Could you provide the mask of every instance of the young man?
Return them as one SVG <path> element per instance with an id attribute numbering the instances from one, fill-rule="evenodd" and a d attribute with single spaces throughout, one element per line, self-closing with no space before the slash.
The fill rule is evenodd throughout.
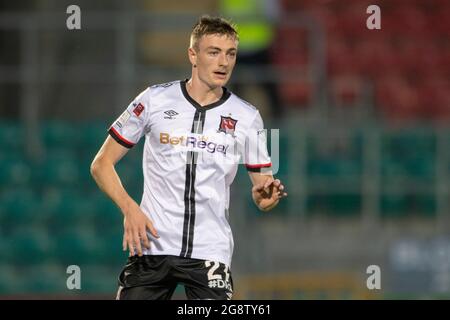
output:
<path id="1" fill-rule="evenodd" d="M 238 36 L 232 25 L 224 19 L 202 16 L 193 28 L 188 54 L 192 67 L 191 79 L 152 86 L 141 93 L 109 129 L 109 136 L 91 164 L 91 172 L 98 185 L 120 208 L 124 216 L 123 250 L 129 249 L 130 257 L 119 278 L 118 299 L 170 299 L 178 283 L 184 284 L 187 297 L 191 299 L 231 299 L 233 290 L 230 269 L 233 246 L 233 239 L 228 220 L 229 188 L 235 176 L 240 156 L 242 156 L 253 184 L 252 196 L 255 203 L 263 212 L 272 209 L 286 194 L 280 181 L 274 179 L 270 172 L 271 163 L 267 152 L 266 141 L 262 120 L 257 109 L 228 91 L 224 86 L 230 78 L 236 60 Z M 140 206 L 128 195 L 121 183 L 114 166 L 139 139 L 145 135 L 143 164 L 144 180 L 143 197 Z"/>

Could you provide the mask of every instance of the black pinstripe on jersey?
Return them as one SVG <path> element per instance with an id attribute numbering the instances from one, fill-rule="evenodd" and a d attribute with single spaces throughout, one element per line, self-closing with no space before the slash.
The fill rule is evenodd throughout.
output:
<path id="1" fill-rule="evenodd" d="M 180 256 L 184 257 L 191 258 L 193 247 L 196 211 L 195 194 L 195 178 L 196 176 L 198 152 L 188 151 L 187 153 L 186 166 L 186 175 L 185 184 L 184 203 L 185 207 L 183 229 L 182 246 Z M 206 111 L 223 104 L 229 97 L 230 93 L 223 87 L 223 95 L 218 101 L 208 105 L 202 106 L 195 101 L 188 93 L 186 87 L 186 81 L 180 83 L 184 97 L 193 105 L 196 109 L 192 124 L 191 133 L 199 134 L 203 133 L 203 129 L 206 118 Z"/>

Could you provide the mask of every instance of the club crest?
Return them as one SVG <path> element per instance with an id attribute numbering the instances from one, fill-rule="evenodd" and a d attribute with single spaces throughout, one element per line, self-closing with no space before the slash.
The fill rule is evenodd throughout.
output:
<path id="1" fill-rule="evenodd" d="M 225 134 L 229 134 L 233 136 L 235 130 L 236 124 L 238 120 L 236 120 L 230 117 L 227 117 L 221 116 L 221 120 L 218 131 L 220 132 L 224 132 Z"/>

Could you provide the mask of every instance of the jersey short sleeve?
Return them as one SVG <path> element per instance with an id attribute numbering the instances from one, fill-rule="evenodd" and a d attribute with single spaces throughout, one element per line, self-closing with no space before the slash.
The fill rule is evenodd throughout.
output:
<path id="1" fill-rule="evenodd" d="M 149 94 L 150 88 L 147 88 L 132 101 L 125 110 L 113 123 L 109 128 L 108 132 L 118 143 L 127 148 L 130 148 L 137 144 L 142 136 L 145 135 L 147 127 L 147 121 L 150 104 Z"/>
<path id="2" fill-rule="evenodd" d="M 272 164 L 268 153 L 267 146 L 267 133 L 264 127 L 263 121 L 258 111 L 248 131 L 245 144 L 244 158 L 244 162 L 246 167 L 248 171 L 257 172 L 261 172 L 261 168 L 270 168 Z"/>

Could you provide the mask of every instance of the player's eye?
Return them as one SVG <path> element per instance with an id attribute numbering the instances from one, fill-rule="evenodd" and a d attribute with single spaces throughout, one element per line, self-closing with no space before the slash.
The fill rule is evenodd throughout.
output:
<path id="1" fill-rule="evenodd" d="M 237 55 L 236 54 L 235 52 L 231 52 L 227 54 L 229 55 L 229 56 L 233 58 Z"/>
<path id="2" fill-rule="evenodd" d="M 218 51 L 213 51 L 208 53 L 211 54 L 209 55 L 216 56 L 218 53 Z"/>

